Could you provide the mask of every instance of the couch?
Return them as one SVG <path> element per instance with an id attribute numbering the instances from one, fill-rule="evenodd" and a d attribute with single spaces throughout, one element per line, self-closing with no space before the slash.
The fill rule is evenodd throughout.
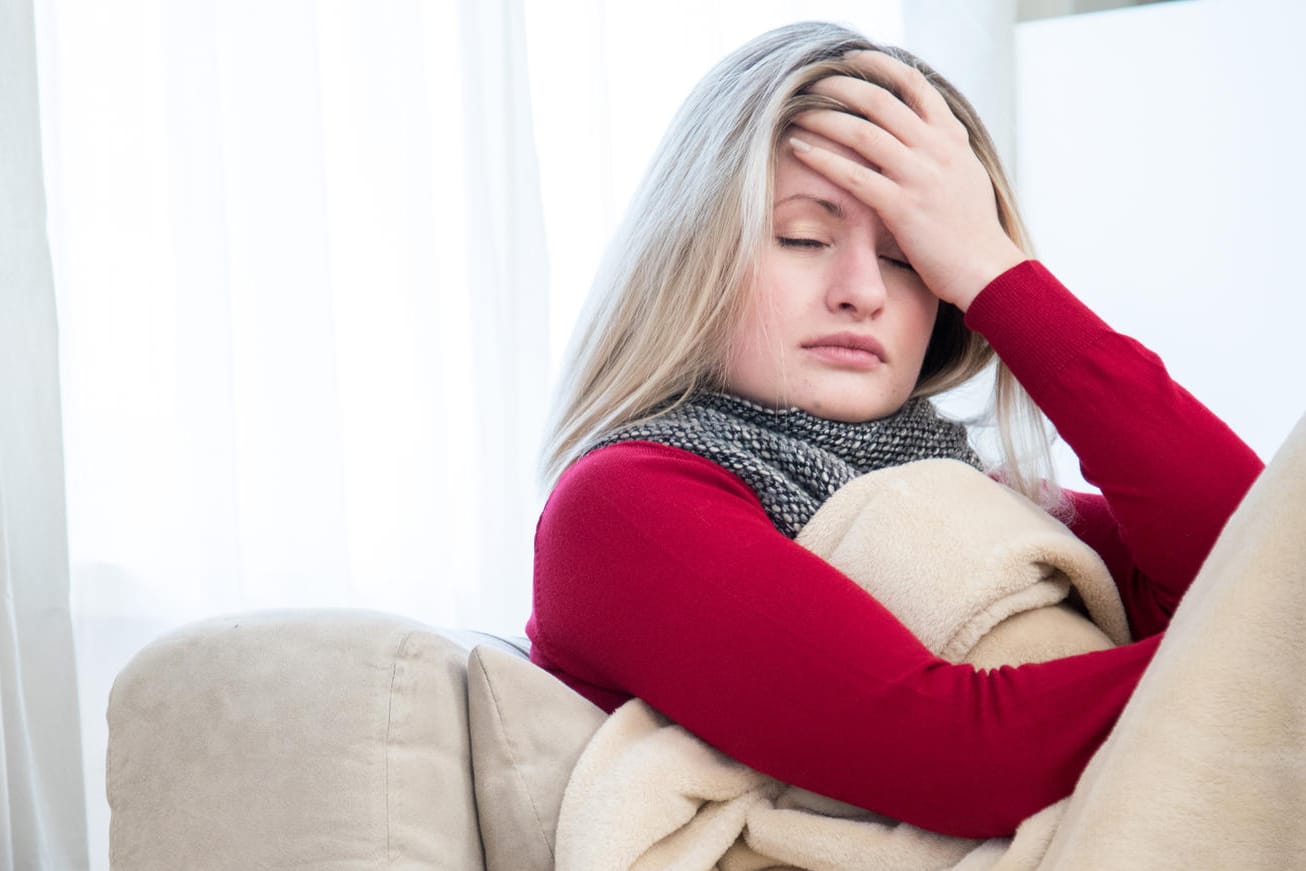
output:
<path id="1" fill-rule="evenodd" d="M 525 644 L 472 633 L 450 633 L 391 615 L 348 610 L 248 613 L 190 625 L 150 644 L 120 673 L 110 697 L 107 784 L 111 813 L 111 862 L 113 869 L 551 869 L 564 789 L 588 801 L 611 794 L 587 791 L 581 768 L 636 785 L 634 813 L 606 803 L 607 828 L 569 802 L 562 832 L 564 863 L 578 850 L 602 852 L 637 823 L 654 820 L 643 782 L 589 742 L 602 723 L 621 727 L 624 713 L 640 715 L 642 702 L 624 706 L 612 719 L 523 657 Z M 1306 429 L 1304 417 L 1229 520 L 1170 623 L 1165 637 L 1109 738 L 1092 758 L 1053 832 L 1024 854 L 1029 869 L 1306 868 L 1306 695 L 1300 691 L 1306 653 Z M 677 787 L 671 798 L 681 819 L 722 802 Z M 932 512 L 939 505 L 968 506 L 901 488 Z M 602 871 L 635 863 L 574 864 Z M 898 547 L 898 559 L 920 551 Z M 599 739 L 625 733 L 607 728 Z"/>
<path id="2" fill-rule="evenodd" d="M 119 673 L 109 697 L 106 785 L 111 812 L 110 856 L 113 871 L 199 869 L 458 869 L 552 869 L 554 829 L 567 777 L 590 736 L 606 718 L 602 711 L 528 660 L 527 640 L 440 629 L 390 614 L 350 610 L 254 612 L 205 620 L 174 631 L 147 646 Z"/>

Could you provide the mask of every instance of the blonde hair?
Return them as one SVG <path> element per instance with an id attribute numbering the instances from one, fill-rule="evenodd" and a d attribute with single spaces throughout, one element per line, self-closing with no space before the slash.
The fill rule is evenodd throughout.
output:
<path id="1" fill-rule="evenodd" d="M 1033 252 L 991 137 L 968 102 L 949 82 L 907 51 L 874 43 L 839 25 L 812 22 L 792 25 L 763 34 L 725 58 L 695 87 L 671 123 L 603 261 L 567 357 L 544 450 L 544 476 L 548 486 L 600 436 L 616 428 L 666 412 L 699 390 L 725 388 L 722 376 L 733 328 L 742 313 L 744 277 L 770 230 L 774 162 L 780 138 L 797 113 L 816 107 L 853 111 L 833 100 L 805 92 L 808 85 L 833 74 L 873 80 L 843 57 L 852 50 L 882 50 L 922 72 L 970 132 L 971 147 L 992 178 L 1001 226 L 1022 251 Z M 995 379 L 994 406 L 1004 457 L 1002 477 L 1009 485 L 1051 508 L 1060 503 L 1059 491 L 1039 479 L 1051 479 L 1051 461 L 1042 414 L 1000 361 Z M 942 303 L 914 396 L 932 396 L 962 384 L 985 369 L 996 357 L 985 339 L 965 327 L 961 311 Z"/>

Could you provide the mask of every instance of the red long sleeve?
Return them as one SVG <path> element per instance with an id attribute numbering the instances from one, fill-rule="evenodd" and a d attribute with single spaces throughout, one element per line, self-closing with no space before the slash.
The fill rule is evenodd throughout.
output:
<path id="1" fill-rule="evenodd" d="M 633 694 L 738 760 L 785 781 L 940 832 L 973 837 L 1010 834 L 1023 818 L 1069 793 L 1090 756 L 1104 740 L 1160 639 L 1052 662 L 984 672 L 936 659 L 887 611 L 846 577 L 775 530 L 753 493 L 739 479 L 707 460 L 677 449 L 632 441 L 593 452 L 567 471 L 552 494 L 537 528 L 532 658 L 609 710 Z M 1127 543 L 1139 565 L 1145 552 L 1159 569 L 1165 603 L 1187 584 L 1183 571 L 1164 571 L 1178 551 L 1193 571 L 1246 486 L 1225 488 L 1214 529 L 1185 530 L 1178 542 L 1161 540 L 1169 526 L 1150 515 L 1171 505 L 1165 490 L 1183 471 L 1113 469 L 1115 462 L 1142 462 L 1154 454 L 1098 444 L 1131 438 L 1134 408 L 1080 409 L 1074 380 L 1112 374 L 1115 399 L 1130 390 L 1151 391 L 1175 406 L 1159 412 L 1211 463 L 1227 445 L 1223 427 L 1187 395 L 1150 387 L 1160 379 L 1145 352 L 1121 363 L 1084 360 L 1115 349 L 1115 336 L 1084 310 L 1057 317 L 1069 294 L 1043 271 L 1028 277 L 1024 264 L 996 280 L 976 301 L 969 316 L 1004 355 L 1003 344 L 1033 343 L 1065 353 L 1034 393 L 1049 413 L 1103 488 L 1108 507 L 1080 496 L 1082 537 L 1109 550 Z M 1147 588 L 1147 575 L 1130 568 L 1129 553 L 1104 554 L 1113 570 Z M 1045 374 L 1048 361 L 1011 362 L 1019 378 Z"/>
<path id="2" fill-rule="evenodd" d="M 1170 378 L 1160 358 L 1136 341 L 1111 330 L 1037 261 L 1026 261 L 1003 274 L 975 299 L 965 318 L 968 326 L 984 335 L 1076 453 L 1085 479 L 1101 489 L 1102 496 L 1074 495 L 1080 520 L 1071 527 L 1103 556 L 1116 579 L 1137 637 L 1163 629 L 1226 522 L 1265 465 L 1233 431 Z"/>

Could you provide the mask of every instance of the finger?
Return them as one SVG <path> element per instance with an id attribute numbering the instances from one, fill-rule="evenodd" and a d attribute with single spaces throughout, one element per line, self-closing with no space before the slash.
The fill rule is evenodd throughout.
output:
<path id="1" fill-rule="evenodd" d="M 878 168 L 881 173 L 901 182 L 909 175 L 911 163 L 914 158 L 912 150 L 887 131 L 873 123 L 847 113 L 834 110 L 814 110 L 801 113 L 793 120 L 796 126 L 815 133 L 847 147 Z"/>
<path id="2" fill-rule="evenodd" d="M 916 111 L 887 89 L 876 84 L 846 76 L 831 76 L 817 82 L 809 88 L 810 92 L 831 98 L 861 114 L 892 134 L 901 142 L 908 146 L 917 146 L 928 133 L 926 123 Z"/>
<path id="3" fill-rule="evenodd" d="M 906 103 L 922 118 L 928 123 L 935 124 L 949 119 L 956 120 L 944 97 L 929 81 L 922 72 L 882 51 L 861 50 L 848 53 L 845 58 L 871 76 L 897 88 Z"/>
<path id="4" fill-rule="evenodd" d="M 897 186 L 894 182 L 869 167 L 824 148 L 813 145 L 799 137 L 791 137 L 789 143 L 796 158 L 866 205 L 882 214 L 890 206 Z"/>

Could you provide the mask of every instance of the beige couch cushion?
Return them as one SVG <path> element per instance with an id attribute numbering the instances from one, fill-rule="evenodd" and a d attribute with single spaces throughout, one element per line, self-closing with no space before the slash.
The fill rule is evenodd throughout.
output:
<path id="1" fill-rule="evenodd" d="M 394 616 L 360 611 L 295 611 L 246 614 L 192 624 L 149 645 L 126 667 L 115 682 L 109 705 L 108 797 L 111 808 L 111 862 L 115 869 L 351 869 L 482 869 L 470 772 L 466 704 L 466 649 L 428 626 Z"/>
<path id="2" fill-rule="evenodd" d="M 556 825 L 564 791 L 577 758 L 607 714 L 542 669 L 521 658 L 487 646 L 477 646 L 468 660 L 468 691 L 475 789 L 488 871 L 553 871 Z"/>

